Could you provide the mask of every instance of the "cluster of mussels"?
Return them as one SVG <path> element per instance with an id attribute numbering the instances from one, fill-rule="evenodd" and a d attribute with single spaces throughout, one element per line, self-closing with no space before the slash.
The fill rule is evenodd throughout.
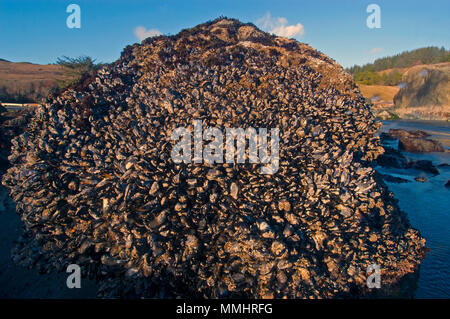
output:
<path id="1" fill-rule="evenodd" d="M 425 240 L 412 228 L 393 197 L 372 167 L 372 162 L 383 150 L 374 134 L 379 127 L 351 79 L 335 62 L 304 44 L 266 34 L 252 25 L 229 19 L 219 19 L 169 37 L 159 36 L 126 48 L 119 60 L 99 71 L 97 75 L 60 94 L 49 97 L 44 105 L 36 110 L 27 131 L 12 141 L 11 167 L 2 181 L 9 188 L 26 229 L 12 255 L 17 262 L 36 267 L 42 271 L 65 270 L 68 264 L 79 264 L 84 275 L 97 278 L 100 297 L 203 297 L 324 298 L 364 294 L 366 290 L 367 269 L 370 264 L 380 265 L 382 284 L 389 284 L 415 270 L 423 257 Z M 202 120 L 204 128 L 278 128 L 280 133 L 279 152 L 279 170 L 274 174 L 261 174 L 258 163 L 175 163 L 171 158 L 171 132 L 178 127 L 191 128 L 194 119 Z"/>

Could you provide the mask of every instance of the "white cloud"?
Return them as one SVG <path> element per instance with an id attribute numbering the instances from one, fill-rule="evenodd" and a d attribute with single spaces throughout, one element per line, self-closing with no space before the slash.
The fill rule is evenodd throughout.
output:
<path id="1" fill-rule="evenodd" d="M 377 54 L 382 52 L 383 50 L 383 48 L 378 47 L 376 48 L 371 49 L 370 53 L 373 54 Z"/>
<path id="2" fill-rule="evenodd" d="M 163 34 L 157 29 L 152 29 L 146 30 L 146 28 L 142 26 L 139 26 L 135 28 L 134 33 L 139 40 L 141 41 L 149 37 L 157 36 Z"/>
<path id="3" fill-rule="evenodd" d="M 301 37 L 304 33 L 304 26 L 300 23 L 293 25 L 288 25 L 288 21 L 285 17 L 280 17 L 272 18 L 269 11 L 266 15 L 256 21 L 256 24 L 264 30 L 279 36 L 290 38 L 297 37 Z"/>
<path id="4" fill-rule="evenodd" d="M 302 36 L 304 33 L 304 28 L 302 24 L 298 23 L 297 25 L 282 25 L 277 27 L 270 31 L 270 32 L 283 37 L 292 38 L 296 36 Z"/>

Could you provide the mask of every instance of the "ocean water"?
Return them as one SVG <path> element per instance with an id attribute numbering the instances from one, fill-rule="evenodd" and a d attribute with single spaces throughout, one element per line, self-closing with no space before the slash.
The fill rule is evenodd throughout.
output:
<path id="1" fill-rule="evenodd" d="M 414 298 L 450 298 L 450 189 L 444 186 L 450 178 L 450 167 L 437 167 L 440 174 L 435 176 L 415 170 L 390 169 L 376 168 L 381 172 L 410 180 L 410 183 L 386 183 L 399 201 L 400 208 L 407 213 L 412 226 L 420 231 L 427 241 L 426 245 L 430 250 L 420 266 L 418 277 L 417 287 L 413 293 Z M 446 136 L 450 131 L 450 122 L 425 122 L 385 121 L 381 131 L 386 131 L 390 128 L 401 128 L 409 130 L 421 130 L 432 133 L 432 137 L 439 135 Z M 408 157 L 415 159 L 427 159 L 432 161 L 435 166 L 442 164 L 450 164 L 450 152 L 436 153 L 423 154 L 403 153 Z M 423 183 L 413 180 L 418 176 L 428 177 L 428 182 Z"/>

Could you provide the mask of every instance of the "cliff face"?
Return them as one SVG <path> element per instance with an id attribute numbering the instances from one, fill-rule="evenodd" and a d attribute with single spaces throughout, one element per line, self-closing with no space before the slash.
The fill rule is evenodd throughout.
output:
<path id="1" fill-rule="evenodd" d="M 99 71 L 96 77 L 49 99 L 36 113 L 27 131 L 12 142 L 11 167 L 2 181 L 9 189 L 25 224 L 25 234 L 14 253 L 15 261 L 37 267 L 43 271 L 62 270 L 69 264 L 79 264 L 84 272 L 99 279 L 101 296 L 309 298 L 317 297 L 358 296 L 367 292 L 368 267 L 379 266 L 383 285 L 388 286 L 416 269 L 423 256 L 425 241 L 410 225 L 407 218 L 373 168 L 371 163 L 383 150 L 375 133 L 379 126 L 348 74 L 330 58 L 304 44 L 264 33 L 252 25 L 229 19 L 218 19 L 169 37 L 158 36 L 126 48 L 119 60 Z M 195 120 L 202 122 L 203 130 L 214 128 L 224 133 L 227 128 L 279 129 L 279 168 L 274 174 L 261 174 L 262 163 L 239 163 L 175 162 L 171 156 L 174 145 L 171 134 L 179 127 L 191 130 Z"/>
<path id="2" fill-rule="evenodd" d="M 433 65 L 413 67 L 403 75 L 403 86 L 399 91 L 394 98 L 394 102 L 395 106 L 394 111 L 399 114 L 402 118 L 411 118 L 441 120 L 450 120 L 450 63 L 442 63 Z"/>

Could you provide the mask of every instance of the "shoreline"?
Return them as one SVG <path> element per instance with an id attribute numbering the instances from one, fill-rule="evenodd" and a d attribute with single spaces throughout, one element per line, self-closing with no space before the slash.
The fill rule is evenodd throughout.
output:
<path id="1" fill-rule="evenodd" d="M 381 174 L 387 174 L 405 182 L 396 182 L 385 180 L 386 185 L 394 194 L 402 211 L 406 212 L 411 225 L 420 231 L 427 241 L 426 246 L 430 249 L 419 268 L 417 287 L 414 291 L 414 298 L 450 298 L 450 275 L 448 268 L 450 261 L 450 249 L 447 235 L 450 230 L 450 202 L 449 189 L 443 185 L 450 179 L 450 168 L 444 164 L 450 164 L 449 145 L 444 142 L 450 140 L 450 123 L 445 121 L 411 120 L 382 120 L 383 125 L 380 129 L 380 133 L 389 131 L 390 127 L 407 130 L 420 130 L 432 134 L 425 138 L 439 141 L 444 147 L 446 152 L 420 153 L 412 153 L 401 151 L 401 154 L 411 160 L 429 160 L 438 171 L 438 175 L 411 168 L 386 168 L 379 166 L 374 167 Z M 428 180 L 422 183 L 414 178 L 424 177 Z M 397 148 L 395 142 L 385 146 Z"/>

